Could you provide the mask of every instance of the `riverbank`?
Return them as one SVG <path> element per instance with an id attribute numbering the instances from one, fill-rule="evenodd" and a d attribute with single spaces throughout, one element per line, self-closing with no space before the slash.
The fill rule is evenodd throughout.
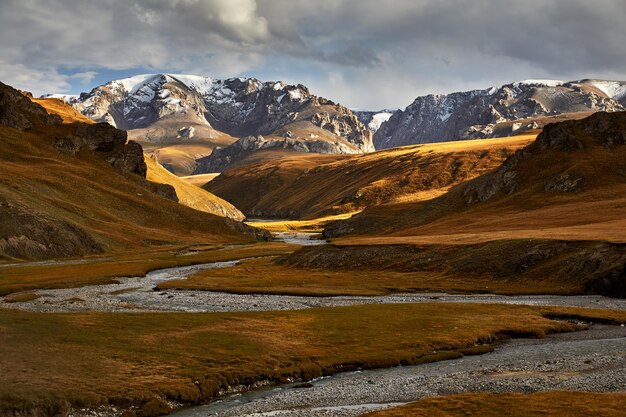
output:
<path id="1" fill-rule="evenodd" d="M 323 308 L 284 312 L 210 313 L 100 313 L 96 312 L 53 314 L 0 310 L 0 324 L 4 340 L 0 347 L 0 374 L 4 376 L 0 389 L 0 414 L 31 415 L 53 415 L 65 413 L 69 408 L 94 410 L 101 406 L 133 409 L 146 416 L 157 402 L 160 408 L 206 402 L 233 389 L 258 387 L 260 383 L 278 383 L 290 380 L 306 380 L 350 370 L 393 367 L 461 357 L 465 353 L 488 352 L 491 343 L 513 336 L 542 337 L 546 334 L 581 329 L 577 324 L 546 318 L 564 315 L 626 323 L 626 312 L 483 304 L 424 303 Z"/>
<path id="2" fill-rule="evenodd" d="M 542 339 L 514 339 L 500 345 L 491 353 L 414 366 L 352 372 L 313 381 L 302 389 L 296 383 L 250 393 L 230 396 L 208 405 L 174 413 L 172 417 L 203 417 L 207 416 L 234 417 L 252 416 L 257 417 L 321 417 L 331 415 L 335 417 L 354 417 L 369 411 L 391 407 L 425 398 L 472 392 L 506 393 L 513 392 L 527 393 L 550 390 L 606 392 L 618 392 L 626 390 L 626 327 L 595 325 L 588 331 L 552 335 Z"/>

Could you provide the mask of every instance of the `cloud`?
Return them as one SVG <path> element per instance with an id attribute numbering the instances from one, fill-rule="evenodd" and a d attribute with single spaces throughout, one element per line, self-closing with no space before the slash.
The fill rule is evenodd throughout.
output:
<path id="1" fill-rule="evenodd" d="M 400 107 L 409 104 L 417 94 L 438 93 L 488 86 L 524 78 L 560 78 L 570 79 L 590 77 L 626 78 L 626 54 L 622 41 L 626 38 L 626 3 L 612 0 L 502 0 L 498 1 L 478 0 L 305 0 L 106 0 L 95 2 L 72 0 L 3 0 L 0 4 L 0 77 L 5 81 L 16 80 L 21 88 L 67 90 L 90 82 L 91 73 L 120 70 L 193 72 L 218 77 L 247 75 L 305 83 L 313 90 L 350 106 L 363 108 Z"/>

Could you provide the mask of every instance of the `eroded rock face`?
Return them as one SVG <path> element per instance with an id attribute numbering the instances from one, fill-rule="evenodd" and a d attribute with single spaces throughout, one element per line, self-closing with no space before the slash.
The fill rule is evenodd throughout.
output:
<path id="1" fill-rule="evenodd" d="M 133 173 L 145 178 L 147 169 L 144 159 L 142 146 L 132 140 L 127 142 L 127 133 L 112 126 L 106 123 L 98 123 L 96 124 L 81 124 L 76 127 L 74 132 L 56 140 L 54 146 L 57 150 L 73 156 L 84 148 L 103 155 L 104 159 L 121 173 Z"/>
<path id="2" fill-rule="evenodd" d="M 334 134 L 342 137 L 357 146 L 358 150 L 370 152 L 374 150 L 372 143 L 372 134 L 358 119 L 354 114 L 347 109 L 340 106 L 335 107 L 339 114 L 335 115 L 325 112 L 316 113 L 311 117 L 311 122 L 315 125 L 329 131 Z"/>
<path id="3" fill-rule="evenodd" d="M 283 138 L 266 138 L 260 135 L 244 137 L 228 147 L 220 149 L 215 149 L 211 155 L 197 160 L 198 164 L 194 174 L 221 172 L 228 168 L 232 164 L 247 155 L 248 153 L 260 150 L 275 149 L 280 149 L 304 153 L 337 154 L 349 154 L 358 153 L 355 149 L 340 142 L 331 142 L 323 140 L 301 140 L 294 138 L 287 131 Z"/>
<path id="4" fill-rule="evenodd" d="M 410 144 L 504 136 L 508 136 L 528 130 L 538 129 L 550 121 L 548 117 L 569 113 L 596 111 L 612 112 L 625 110 L 626 100 L 626 82 L 613 82 L 598 80 L 587 80 L 567 82 L 544 80 L 528 80 L 489 89 L 455 93 L 444 95 L 431 95 L 419 97 L 403 111 L 396 111 L 387 122 L 383 123 L 374 136 L 375 149 L 381 149 Z"/>
<path id="5" fill-rule="evenodd" d="M 27 95 L 15 89 L 0 82 L 0 124 L 21 130 L 26 130 L 32 128 L 37 125 L 48 125 L 61 123 L 61 118 L 56 115 L 49 115 L 43 107 L 31 101 Z"/>
<path id="6" fill-rule="evenodd" d="M 100 122 L 107 122 L 124 130 L 145 128 L 165 117 L 184 114 L 189 119 L 237 137 L 282 134 L 287 125 L 296 122 L 312 122 L 310 114 L 322 106 L 332 106 L 333 109 L 323 123 L 326 129 L 352 143 L 361 153 L 373 150 L 371 133 L 356 118 L 349 109 L 322 98 L 312 95 L 304 85 L 288 85 L 281 82 L 262 82 L 253 78 L 234 78 L 222 80 L 190 75 L 153 74 L 112 81 L 91 91 L 69 102 L 78 110 L 91 119 Z M 190 138 L 184 124 L 172 131 L 172 138 Z"/>

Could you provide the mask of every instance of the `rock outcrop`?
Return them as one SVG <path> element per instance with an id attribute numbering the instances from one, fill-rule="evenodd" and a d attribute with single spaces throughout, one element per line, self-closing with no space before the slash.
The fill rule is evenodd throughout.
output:
<path id="1" fill-rule="evenodd" d="M 520 174 L 519 165 L 533 159 L 540 158 L 549 151 L 553 151 L 569 154 L 580 152 L 594 148 L 609 149 L 626 144 L 626 112 L 609 113 L 599 112 L 585 119 L 556 123 L 547 125 L 533 143 L 509 156 L 499 168 L 495 171 L 477 178 L 469 183 L 463 191 L 463 196 L 468 206 L 487 200 L 500 193 L 511 194 L 515 193 L 520 186 Z M 588 179 L 576 172 L 576 165 L 563 167 L 563 171 L 544 179 L 543 191 L 566 192 L 575 192 L 584 189 Z M 547 159 L 542 165 L 549 164 Z"/>
<path id="2" fill-rule="evenodd" d="M 51 125 L 61 123 L 61 118 L 56 115 L 49 115 L 44 108 L 33 102 L 29 99 L 27 94 L 15 89 L 0 82 L 0 124 L 21 130 L 26 130 L 32 128 L 37 125 Z"/>
<path id="3" fill-rule="evenodd" d="M 595 80 L 586 80 L 567 82 L 548 80 L 527 80 L 489 89 L 455 93 L 444 95 L 431 95 L 419 97 L 404 110 L 398 110 L 375 132 L 374 141 L 376 149 L 381 149 L 410 144 L 507 136 L 541 128 L 546 124 L 555 121 L 562 115 L 569 117 L 584 117 L 590 112 L 604 111 L 611 112 L 625 110 L 626 100 L 626 82 Z"/>
<path id="4" fill-rule="evenodd" d="M 102 155 L 104 159 L 121 173 L 133 173 L 145 178 L 146 174 L 146 166 L 141 145 L 133 141 L 127 141 L 127 133 L 112 126 L 106 123 L 99 123 L 95 124 L 80 124 L 75 128 L 73 133 L 64 136 L 56 140 L 54 144 L 55 149 L 70 155 L 75 155 L 82 149 L 88 149 L 89 151 L 96 152 Z"/>

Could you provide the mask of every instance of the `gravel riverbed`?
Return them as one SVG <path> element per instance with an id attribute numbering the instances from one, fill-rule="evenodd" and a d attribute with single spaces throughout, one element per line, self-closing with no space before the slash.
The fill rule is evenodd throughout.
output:
<path id="1" fill-rule="evenodd" d="M 26 302 L 9 303 L 0 298 L 0 307 L 43 312 L 100 311 L 167 311 L 212 312 L 294 310 L 318 307 L 330 307 L 369 304 L 433 302 L 494 303 L 546 306 L 567 306 L 626 310 L 626 299 L 616 299 L 599 296 L 555 296 L 547 295 L 525 296 L 510 296 L 483 294 L 474 294 L 470 295 L 435 293 L 396 294 L 384 296 L 343 296 L 323 297 L 252 294 L 245 295 L 193 290 L 178 290 L 154 291 L 155 286 L 164 281 L 184 278 L 203 270 L 228 267 L 240 262 L 239 261 L 217 262 L 191 266 L 168 268 L 150 272 L 144 277 L 117 278 L 118 283 L 63 289 L 39 290 L 35 291 L 40 297 Z"/>
<path id="2" fill-rule="evenodd" d="M 610 392 L 626 391 L 626 327 L 595 325 L 586 331 L 553 335 L 543 339 L 517 339 L 502 343 L 493 353 L 416 366 L 347 373 L 311 382 L 311 388 L 296 388 L 296 383 L 228 397 L 203 406 L 180 411 L 171 415 L 177 417 L 197 417 L 212 416 L 235 417 L 245 416 L 310 417 L 334 416 L 339 417 L 355 416 L 374 410 L 414 401 L 425 397 L 477 391 L 497 392 L 533 392 L 545 390 L 572 390 Z"/>

